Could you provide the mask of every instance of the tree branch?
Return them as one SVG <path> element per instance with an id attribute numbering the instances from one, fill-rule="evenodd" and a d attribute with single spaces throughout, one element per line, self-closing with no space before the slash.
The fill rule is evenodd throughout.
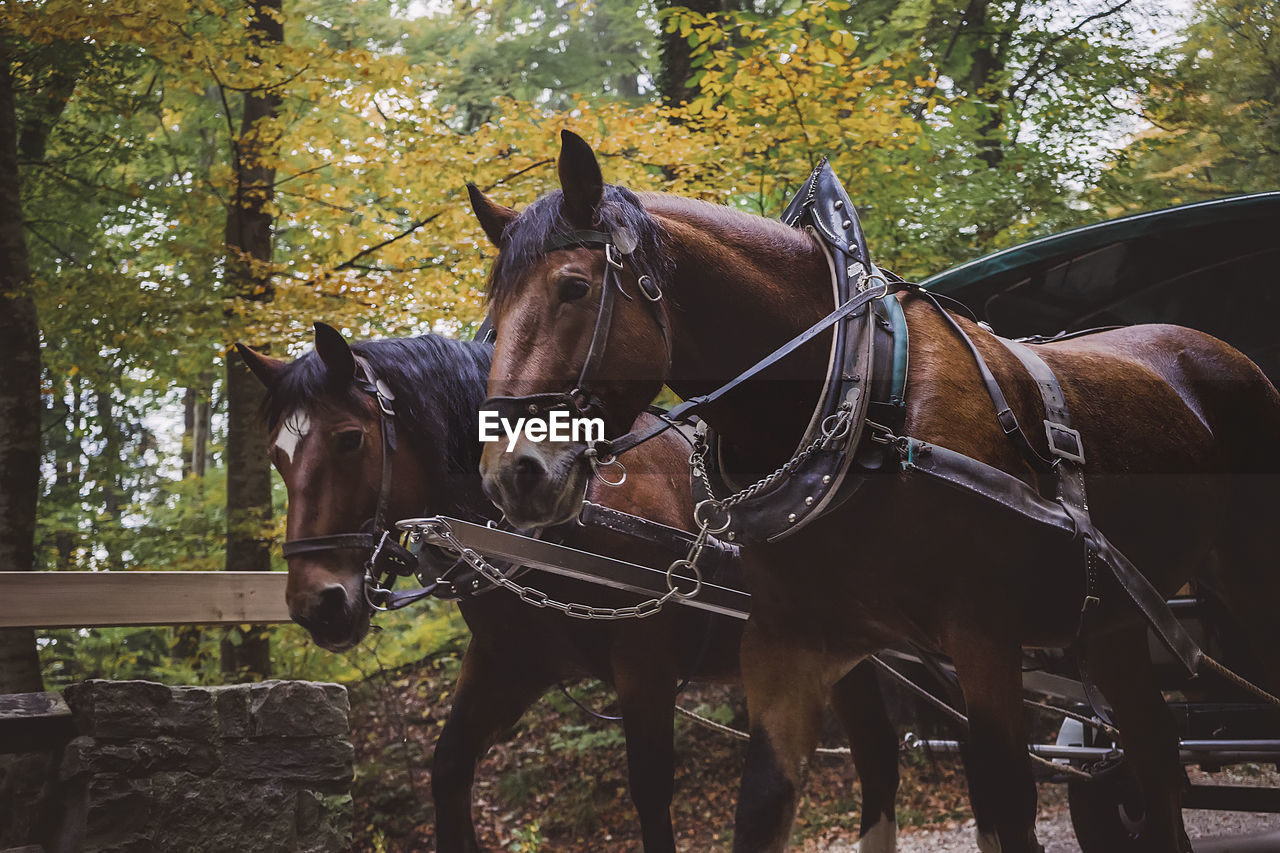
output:
<path id="1" fill-rule="evenodd" d="M 1073 26 L 1055 35 L 1044 44 L 1034 60 L 1027 68 L 1020 79 L 1011 85 L 1007 95 L 1012 99 L 1023 86 L 1037 84 L 1048 74 L 1055 70 L 1056 66 L 1043 74 L 1039 73 L 1039 68 L 1047 58 L 1051 49 L 1062 41 L 1080 32 L 1084 27 L 1093 22 L 1110 16 L 1120 11 L 1133 2 L 1133 0 L 1120 0 L 1122 1 L 1110 8 L 1086 17 Z"/>
<path id="2" fill-rule="evenodd" d="M 408 236 L 436 219 L 447 211 L 442 210 L 416 221 L 403 231 L 396 235 L 357 253 L 334 268 L 334 272 L 356 267 L 356 262 Z M 537 168 L 553 163 L 553 159 L 544 159 L 535 162 L 526 167 L 509 174 L 501 179 L 482 188 L 483 191 L 490 191 L 496 187 Z"/>

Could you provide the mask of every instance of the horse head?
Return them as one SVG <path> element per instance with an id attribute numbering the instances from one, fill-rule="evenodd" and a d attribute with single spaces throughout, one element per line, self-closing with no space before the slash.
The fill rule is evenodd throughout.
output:
<path id="1" fill-rule="evenodd" d="M 593 151 L 583 139 L 565 130 L 558 165 L 561 190 L 547 194 L 519 213 L 489 200 L 473 185 L 468 185 L 473 208 L 487 236 L 500 250 L 490 278 L 491 317 L 497 336 L 486 405 L 509 424 L 531 416 L 550 418 L 552 409 L 567 408 L 574 418 L 598 418 L 610 438 L 626 431 L 660 390 L 670 358 L 667 307 L 662 298 L 663 266 L 659 249 L 660 227 L 631 191 L 605 184 Z M 480 462 L 485 492 L 519 526 L 535 528 L 564 522 L 576 514 L 591 472 L 587 440 L 534 441 L 524 432 L 514 440 L 487 442 Z"/>
<path id="2" fill-rule="evenodd" d="M 271 434 L 271 458 L 288 491 L 286 553 L 289 569 L 286 596 L 291 618 L 309 631 L 316 644 L 336 652 L 354 647 L 369 631 L 370 611 L 365 592 L 365 567 L 373 552 L 372 542 L 347 535 L 367 532 L 378 535 L 392 520 L 418 513 L 427 502 L 424 463 L 412 442 L 395 439 L 394 410 L 382 392 L 394 393 L 371 372 L 370 362 L 353 350 L 340 333 L 328 325 L 315 323 L 315 350 L 290 363 L 269 357 L 237 343 L 237 349 L 246 364 L 267 389 L 266 413 Z M 309 546 L 289 549 L 301 540 Z"/>

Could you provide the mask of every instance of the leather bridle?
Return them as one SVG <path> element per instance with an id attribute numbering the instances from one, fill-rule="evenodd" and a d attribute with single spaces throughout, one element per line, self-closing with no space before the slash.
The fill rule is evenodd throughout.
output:
<path id="1" fill-rule="evenodd" d="M 629 302 L 635 298 L 625 290 L 620 276 L 632 254 L 621 250 L 611 233 L 598 230 L 579 230 L 554 236 L 543 247 L 543 253 L 570 248 L 603 248 L 606 262 L 600 302 L 588 351 L 576 382 L 570 391 L 538 393 L 520 396 L 496 396 L 487 398 L 483 404 L 486 409 L 496 410 L 501 416 L 509 414 L 519 417 L 542 414 L 561 407 L 579 415 L 594 411 L 607 419 L 607 412 L 603 399 L 591 389 L 603 361 L 614 317 L 616 300 L 619 294 Z M 642 274 L 637 277 L 637 284 L 663 337 L 668 369 L 672 358 L 672 345 L 669 324 L 661 288 L 648 274 Z"/>
<path id="2" fill-rule="evenodd" d="M 387 527 L 386 519 L 391 493 L 393 469 L 393 455 L 399 444 L 394 422 L 394 394 L 386 383 L 377 377 L 367 359 L 354 355 L 358 371 L 354 381 L 356 387 L 374 397 L 378 407 L 382 437 L 381 482 L 374 516 L 362 523 L 360 532 L 297 538 L 285 542 L 282 551 L 286 559 L 303 554 L 344 550 L 359 550 L 368 553 L 364 568 L 364 585 L 366 601 L 372 609 L 383 611 L 401 608 L 437 592 L 440 581 L 424 584 L 422 589 L 394 592 L 390 588 L 398 577 L 419 576 L 420 554 L 415 554 L 399 543 L 399 533 Z"/>

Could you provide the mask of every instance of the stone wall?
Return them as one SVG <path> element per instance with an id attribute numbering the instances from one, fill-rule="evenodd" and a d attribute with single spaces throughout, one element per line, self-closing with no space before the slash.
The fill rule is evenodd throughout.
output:
<path id="1" fill-rule="evenodd" d="M 81 851 L 337 851 L 349 848 L 353 748 L 347 739 L 349 704 L 345 688 L 331 684 L 278 681 L 217 687 L 172 687 L 143 681 L 89 681 L 69 687 L 64 694 L 79 732 L 65 747 L 57 773 L 56 834 L 43 840 L 50 853 Z"/>

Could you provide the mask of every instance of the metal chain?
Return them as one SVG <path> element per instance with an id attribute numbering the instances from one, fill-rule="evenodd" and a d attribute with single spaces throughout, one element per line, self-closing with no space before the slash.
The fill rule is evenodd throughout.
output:
<path id="1" fill-rule="evenodd" d="M 702 580 L 695 567 L 695 589 L 683 593 L 676 585 L 670 568 L 667 573 L 668 591 L 660 597 L 648 599 L 636 605 L 619 608 L 596 607 L 578 603 L 557 601 L 541 590 L 516 583 L 487 561 L 481 554 L 466 546 L 454 537 L 447 523 L 440 519 L 420 523 L 408 528 L 415 540 L 429 539 L 459 554 L 461 559 L 491 582 L 510 591 L 523 601 L 535 607 L 547 607 L 563 613 L 569 617 L 586 620 L 618 620 L 631 618 L 642 619 L 657 614 L 671 598 L 691 598 L 701 591 Z M 671 564 L 673 568 L 681 561 Z"/>
<path id="2" fill-rule="evenodd" d="M 703 431 L 695 435 L 695 449 L 690 458 L 690 465 L 701 480 L 716 509 L 727 510 L 761 492 L 792 471 L 814 453 L 833 442 L 844 438 L 848 435 L 852 417 L 852 404 L 846 401 L 823 423 L 821 434 L 807 446 L 797 452 L 778 469 L 738 492 L 723 499 L 716 499 L 707 473 L 705 458 L 708 447 Z"/>
<path id="3" fill-rule="evenodd" d="M 840 404 L 836 412 L 826 418 L 821 426 L 821 434 L 807 446 L 799 450 L 777 470 L 742 490 L 724 499 L 717 499 L 708 474 L 705 459 L 708 448 L 705 431 L 700 430 L 695 434 L 693 451 L 688 459 L 692 473 L 700 479 L 709 497 L 695 506 L 693 519 L 698 528 L 698 532 L 685 557 L 672 563 L 667 572 L 668 585 L 672 583 L 672 572 L 678 568 L 687 568 L 695 573 L 698 586 L 692 593 L 680 596 L 687 598 L 696 595 L 701 586 L 701 575 L 697 565 L 709 535 L 722 533 L 730 528 L 732 517 L 731 508 L 759 493 L 790 473 L 811 455 L 833 442 L 847 437 L 850 431 L 853 405 L 847 401 Z M 722 521 L 717 527 L 713 527 L 717 514 L 721 515 Z"/>

